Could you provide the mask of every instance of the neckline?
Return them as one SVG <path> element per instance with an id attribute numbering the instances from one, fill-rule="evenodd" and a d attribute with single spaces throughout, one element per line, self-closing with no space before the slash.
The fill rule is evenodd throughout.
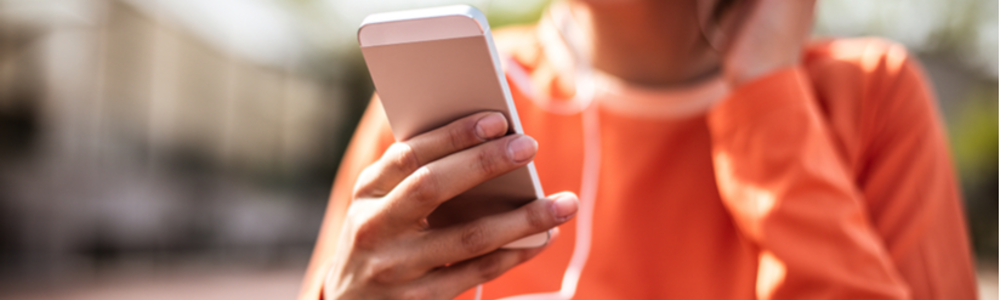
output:
<path id="1" fill-rule="evenodd" d="M 704 114 L 713 106 L 728 94 L 730 88 L 719 74 L 689 85 L 663 88 L 654 88 L 632 84 L 612 75 L 590 67 L 575 59 L 585 54 L 585 50 L 565 39 L 567 35 L 574 37 L 571 33 L 580 34 L 579 27 L 573 20 L 556 20 L 572 16 L 567 4 L 553 3 L 536 26 L 536 38 L 542 49 L 542 54 L 554 67 L 570 71 L 578 76 L 586 75 L 593 86 L 592 100 L 585 103 L 572 103 L 575 99 L 549 99 L 552 95 L 536 95 L 532 100 L 543 107 L 558 106 L 576 106 L 593 104 L 619 115 L 650 119 L 671 119 L 686 118 Z M 587 72 L 574 72 L 582 67 Z M 577 84 L 587 79 L 576 78 Z"/>
<path id="2" fill-rule="evenodd" d="M 635 85 L 595 69 L 594 73 L 595 91 L 595 102 L 608 111 L 621 115 L 643 118 L 664 119 L 671 119 L 686 118 L 704 114 L 729 92 L 728 86 L 721 76 L 715 76 L 692 85 L 666 88 L 652 88 Z"/>

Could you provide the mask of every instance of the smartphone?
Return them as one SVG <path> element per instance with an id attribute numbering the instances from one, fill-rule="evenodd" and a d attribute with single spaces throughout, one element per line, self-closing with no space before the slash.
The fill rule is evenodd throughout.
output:
<path id="1" fill-rule="evenodd" d="M 484 111 L 496 111 L 502 113 L 510 124 L 508 134 L 523 133 L 515 108 L 485 16 L 475 8 L 467 5 L 454 5 L 441 7 L 373 14 L 365 18 L 358 31 L 358 39 L 366 63 L 396 140 L 401 141 L 429 131 L 471 114 Z M 431 227 L 442 227 L 471 221 L 486 216 L 513 210 L 544 196 L 533 162 L 487 181 L 440 205 L 427 219 Z M 508 244 L 503 248 L 524 248 L 541 246 L 548 242 L 550 232 L 543 232 Z"/>

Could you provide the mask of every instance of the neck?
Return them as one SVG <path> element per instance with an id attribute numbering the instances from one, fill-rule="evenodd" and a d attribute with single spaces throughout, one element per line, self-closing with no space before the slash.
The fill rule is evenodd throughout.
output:
<path id="1" fill-rule="evenodd" d="M 571 10 L 580 27 L 587 35 L 592 65 L 597 69 L 635 85 L 651 87 L 666 87 L 692 84 L 717 74 L 720 68 L 720 58 L 703 37 L 696 19 L 694 1 L 634 1 L 575 1 L 570 3 Z"/>

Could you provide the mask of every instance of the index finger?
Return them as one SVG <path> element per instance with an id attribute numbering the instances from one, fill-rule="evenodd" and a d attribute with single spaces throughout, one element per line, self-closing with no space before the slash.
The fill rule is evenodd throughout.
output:
<path id="1" fill-rule="evenodd" d="M 496 112 L 481 112 L 459 119 L 439 128 L 416 136 L 407 140 L 393 144 L 376 163 L 366 168 L 359 178 L 355 188 L 355 196 L 376 197 L 384 196 L 404 179 L 420 167 L 455 152 L 460 151 L 504 135 L 508 130 L 508 124 L 503 114 Z"/>

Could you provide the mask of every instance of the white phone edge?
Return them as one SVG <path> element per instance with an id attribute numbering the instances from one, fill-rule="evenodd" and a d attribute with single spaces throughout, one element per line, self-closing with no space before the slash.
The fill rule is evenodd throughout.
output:
<path id="1" fill-rule="evenodd" d="M 492 36 L 487 19 L 478 9 L 468 5 L 451 5 L 447 6 L 372 14 L 364 19 L 358 31 L 358 40 L 361 47 L 365 47 L 466 37 L 481 35 L 486 39 L 497 77 L 502 87 L 507 108 L 513 121 L 513 128 L 516 134 L 524 134 L 517 112 Z M 507 249 L 530 248 L 545 246 L 551 238 L 552 229 L 511 242 L 501 248 Z M 534 163 L 531 162 L 527 165 L 537 199 L 545 198 Z M 391 22 L 405 22 L 410 23 L 406 30 L 382 30 L 378 24 Z M 473 21 L 476 26 L 470 26 L 460 23 L 467 23 Z"/>

